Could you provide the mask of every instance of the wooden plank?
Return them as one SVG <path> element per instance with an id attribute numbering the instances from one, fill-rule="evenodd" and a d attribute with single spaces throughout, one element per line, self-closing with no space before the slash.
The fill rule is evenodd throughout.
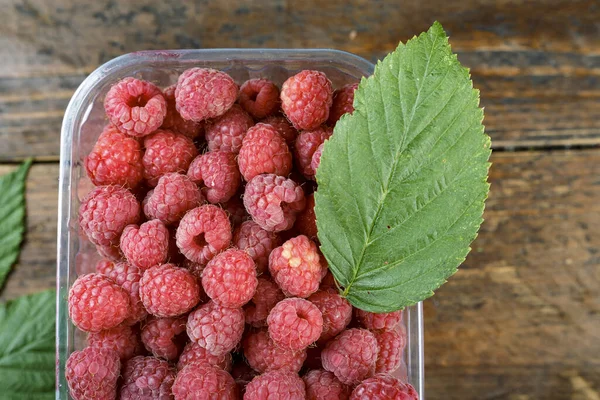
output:
<path id="1" fill-rule="evenodd" d="M 600 274 L 598 251 L 600 244 L 600 149 L 575 151 L 495 152 L 492 157 L 491 181 L 492 187 L 486 211 L 486 220 L 470 255 L 462 268 L 425 306 L 427 397 L 433 399 L 594 399 L 593 394 L 600 390 Z M 6 299 L 54 286 L 58 164 L 35 164 L 31 171 L 27 185 L 28 231 L 19 264 L 9 279 L 2 298 Z M 14 166 L 0 166 L 0 173 L 5 173 Z M 581 394 L 582 387 L 589 387 L 588 395 Z"/>
<path id="2" fill-rule="evenodd" d="M 249 1 L 193 2 L 175 5 L 165 3 L 149 4 L 143 1 L 82 3 L 63 0 L 49 4 L 39 0 L 24 2 L 9 0 L 5 8 L 7 23 L 0 29 L 0 56 L 4 61 L 0 67 L 0 162 L 15 161 L 33 155 L 42 160 L 58 160 L 61 119 L 70 96 L 84 78 L 99 65 L 121 54 L 143 49 L 239 47 L 330 47 L 350 51 L 374 61 L 393 49 L 399 40 L 405 40 L 427 28 L 435 18 L 442 21 L 462 62 L 472 69 L 475 85 L 482 90 L 482 105 L 486 107 L 486 123 L 495 148 L 596 145 L 600 143 L 600 122 L 595 116 L 600 109 L 600 37 L 596 23 L 600 18 L 600 10 L 595 0 L 546 0 L 533 7 L 526 1 L 471 0 L 458 2 L 435 0 L 427 2 L 407 1 L 400 5 L 394 1 L 369 2 L 365 0 L 320 2 Z"/>

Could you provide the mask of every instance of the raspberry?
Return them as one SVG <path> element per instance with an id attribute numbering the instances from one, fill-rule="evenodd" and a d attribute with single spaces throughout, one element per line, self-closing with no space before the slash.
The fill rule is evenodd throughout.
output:
<path id="1" fill-rule="evenodd" d="M 270 311 L 276 304 L 285 298 L 284 295 L 275 283 L 264 277 L 259 277 L 256 291 L 251 301 L 244 307 L 246 324 L 256 327 L 261 327 L 266 326 L 266 321 Z"/>
<path id="2" fill-rule="evenodd" d="M 221 204 L 222 208 L 224 209 L 229 217 L 232 226 L 237 226 L 241 224 L 244 220 L 248 218 L 248 215 L 245 208 L 240 196 L 236 194 L 228 201 Z"/>
<path id="3" fill-rule="evenodd" d="M 180 220 L 187 211 L 197 206 L 204 201 L 204 199 L 197 185 L 190 180 L 186 175 L 175 173 L 171 173 L 162 176 L 159 180 L 157 186 L 149 192 L 144 201 L 144 213 L 150 219 L 158 219 L 167 225 L 171 224 Z"/>
<path id="4" fill-rule="evenodd" d="M 308 237 L 313 240 L 317 240 L 317 233 L 316 218 L 314 210 L 315 201 L 314 200 L 314 194 L 312 193 L 306 197 L 306 205 L 303 211 L 302 211 L 297 215 L 295 223 L 294 228 L 297 232 Z"/>
<path id="5" fill-rule="evenodd" d="M 113 264 L 112 267 L 104 268 L 103 274 L 111 279 L 128 293 L 130 297 L 130 306 L 131 314 L 124 322 L 128 325 L 132 325 L 144 319 L 147 315 L 146 309 L 141 301 L 139 291 L 140 282 L 143 272 L 142 270 L 130 264 L 122 262 L 122 263 Z"/>
<path id="6" fill-rule="evenodd" d="M 329 115 L 329 110 L 332 104 L 333 90 L 331 83 L 324 73 L 318 71 L 304 70 L 287 79 L 282 86 L 281 94 L 282 108 L 288 118 L 297 129 L 307 130 L 314 129 L 326 121 Z"/>
<path id="7" fill-rule="evenodd" d="M 321 313 L 317 307 L 305 299 L 295 298 L 289 298 L 279 302 L 271 311 L 267 319 L 268 331 L 271 338 L 280 347 L 294 351 L 298 351 L 304 349 L 319 338 L 323 329 L 323 319 Z"/>
<path id="8" fill-rule="evenodd" d="M 149 82 L 136 79 L 132 77 L 127 77 L 111 87 L 105 97 L 104 106 L 106 114 L 111 122 L 122 132 L 131 136 L 140 137 L 147 135 L 158 129 L 163 122 L 166 112 L 166 102 L 159 88 Z"/>
<path id="9" fill-rule="evenodd" d="M 334 92 L 333 98 L 333 102 L 330 109 L 328 121 L 328 124 L 332 126 L 335 125 L 342 115 L 346 113 L 352 113 L 354 110 L 353 106 L 354 96 L 355 91 L 358 87 L 358 83 L 346 85 L 339 89 Z"/>
<path id="10" fill-rule="evenodd" d="M 247 131 L 254 123 L 253 119 L 238 105 L 233 105 L 229 111 L 219 118 L 211 121 L 208 121 L 206 125 L 206 138 L 208 145 L 209 151 L 224 151 L 238 153 L 242 145 L 243 138 Z"/>
<path id="11" fill-rule="evenodd" d="M 402 320 L 402 310 L 388 313 L 372 313 L 357 309 L 356 311 L 356 315 L 361 325 L 370 330 L 391 330 L 395 328 L 399 325 Z"/>
<path id="12" fill-rule="evenodd" d="M 177 365 L 177 369 L 180 370 L 192 363 L 207 363 L 215 366 L 227 371 L 231 370 L 232 359 L 230 353 L 225 353 L 224 355 L 216 356 L 207 351 L 207 350 L 196 343 L 188 343 L 185 347 L 179 358 Z"/>
<path id="13" fill-rule="evenodd" d="M 116 398 L 117 392 L 117 383 L 120 373 L 120 363 L 118 354 L 114 351 L 100 348 L 87 347 L 82 350 L 71 353 L 66 363 L 66 378 L 69 388 L 71 397 L 75 400 L 97 400 L 112 399 Z"/>
<path id="14" fill-rule="evenodd" d="M 124 362 L 135 355 L 140 353 L 142 348 L 136 331 L 129 326 L 124 324 L 122 324 L 112 328 L 94 333 L 90 333 L 87 338 L 87 343 L 89 347 L 103 348 L 114 351 L 119 355 L 121 362 Z"/>
<path id="15" fill-rule="evenodd" d="M 144 168 L 144 175 L 149 185 L 153 187 L 157 184 L 160 177 L 168 173 L 176 172 L 185 174 L 191 162 L 199 154 L 192 140 L 184 135 L 165 130 L 159 130 L 144 139 L 144 143 L 145 151 L 142 160 Z"/>
<path id="16" fill-rule="evenodd" d="M 185 71 L 179 76 L 175 91 L 176 106 L 177 110 L 185 120 L 200 121 L 209 118 L 214 118 L 223 115 L 234 103 L 237 97 L 238 91 L 238 87 L 230 76 L 223 72 L 214 69 L 202 68 L 192 68 Z"/>
<path id="17" fill-rule="evenodd" d="M 204 125 L 202 122 L 191 121 L 183 119 L 177 110 L 176 107 L 175 93 L 176 85 L 172 85 L 163 90 L 163 95 L 167 104 L 166 114 L 161 128 L 174 131 L 193 139 L 201 135 L 203 131 Z"/>
<path id="18" fill-rule="evenodd" d="M 121 387 L 120 396 L 120 400 L 140 400 L 167 399 L 171 399 L 171 390 L 176 374 L 174 370 L 167 361 L 152 357 L 137 356 L 129 360 L 125 365 L 123 373 L 123 383 Z"/>
<path id="19" fill-rule="evenodd" d="M 269 256 L 269 270 L 274 280 L 280 287 L 286 296 L 294 296 L 306 298 L 318 290 L 321 279 L 322 267 L 320 261 L 320 257 L 315 243 L 302 234 L 287 241 L 281 246 L 274 249 Z"/>
<path id="20" fill-rule="evenodd" d="M 95 245 L 96 249 L 99 255 L 106 259 L 113 261 L 120 261 L 123 259 L 123 255 L 121 253 L 120 247 L 116 245 L 107 245 L 103 246 L 99 245 Z"/>
<path id="21" fill-rule="evenodd" d="M 277 232 L 289 229 L 293 226 L 297 213 L 304 209 L 305 204 L 304 191 L 293 180 L 272 174 L 264 174 L 255 177 L 247 183 L 243 199 L 245 208 L 255 222 L 265 230 Z"/>
<path id="22" fill-rule="evenodd" d="M 202 286 L 209 297 L 216 303 L 225 307 L 238 308 L 242 306 L 252 299 L 256 290 L 257 284 L 256 271 L 254 262 L 250 256 L 242 250 L 236 249 L 229 249 L 214 257 L 206 266 L 202 273 Z"/>
<path id="23" fill-rule="evenodd" d="M 285 141 L 271 125 L 259 123 L 248 130 L 243 140 L 243 143 L 239 153 L 238 162 L 240 171 L 245 180 L 248 181 L 260 174 L 266 173 L 285 176 L 290 173 L 292 166 L 292 156 Z"/>
<path id="24" fill-rule="evenodd" d="M 252 258 L 256 264 L 256 268 L 259 273 L 265 272 L 268 266 L 268 256 L 274 248 L 281 243 L 277 234 L 263 229 L 253 221 L 244 221 L 235 231 L 233 237 L 233 244 L 242 250 L 246 251 Z"/>
<path id="25" fill-rule="evenodd" d="M 266 79 L 250 79 L 243 84 L 240 89 L 239 102 L 243 109 L 255 118 L 258 119 L 264 118 L 276 112 L 279 107 L 279 89 L 274 83 Z"/>
<path id="26" fill-rule="evenodd" d="M 315 293 L 308 298 L 321 312 L 323 317 L 323 331 L 319 339 L 322 343 L 336 336 L 346 328 L 352 319 L 352 305 L 338 294 L 336 290 L 332 289 L 320 291 Z"/>
<path id="27" fill-rule="evenodd" d="M 312 370 L 306 374 L 303 378 L 306 388 L 306 400 L 348 400 L 351 391 L 349 387 L 343 384 L 330 372 L 322 370 Z"/>
<path id="28" fill-rule="evenodd" d="M 172 392 L 175 400 L 209 400 L 213 399 L 224 400 L 235 400 L 238 398 L 237 393 L 237 388 L 235 382 L 229 373 L 207 363 L 194 363 L 187 366 L 178 373 L 172 388 Z"/>
<path id="29" fill-rule="evenodd" d="M 120 239 L 120 246 L 122 251 L 129 263 L 138 267 L 143 270 L 147 269 L 165 262 L 168 256 L 169 238 L 169 232 L 165 225 L 160 220 L 156 219 L 144 223 L 140 225 L 129 225 L 124 229 Z"/>
<path id="30" fill-rule="evenodd" d="M 109 329 L 118 325 L 130 316 L 130 305 L 129 294 L 112 280 L 102 274 L 91 273 L 79 277 L 73 284 L 69 292 L 68 301 L 68 305 L 69 315 L 75 325 L 80 329 L 87 332 L 98 332 L 102 330 Z"/>
<path id="31" fill-rule="evenodd" d="M 379 350 L 376 365 L 376 373 L 392 373 L 398 369 L 402 360 L 402 353 L 406 343 L 405 337 L 395 330 L 374 331 L 374 334 L 378 343 Z"/>
<path id="32" fill-rule="evenodd" d="M 140 216 L 140 207 L 138 202 L 130 191 L 118 186 L 101 186 L 92 190 L 82 201 L 79 211 L 79 222 L 81 230 L 93 244 L 104 246 L 117 245 L 121 234 L 123 230 L 127 225 L 137 223 Z"/>
<path id="33" fill-rule="evenodd" d="M 176 233 L 176 243 L 182 254 L 188 259 L 196 263 L 205 264 L 211 259 L 220 251 L 228 247 L 232 237 L 231 226 L 226 214 L 221 208 L 213 205 L 205 205 L 191 210 L 182 218 Z"/>
<path id="34" fill-rule="evenodd" d="M 384 374 L 378 374 L 371 378 L 365 380 L 353 390 L 350 400 L 387 400 L 391 399 L 396 400 L 418 400 L 418 395 L 415 389 L 409 383 L 403 383 L 398 379 L 392 376 Z"/>
<path id="35" fill-rule="evenodd" d="M 194 307 L 199 301 L 200 289 L 197 281 L 193 274 L 184 268 L 177 267 L 173 264 L 165 264 L 153 267 L 145 271 L 140 282 L 140 297 L 145 307 L 150 314 L 160 317 L 172 317 L 184 314 Z"/>
<path id="36" fill-rule="evenodd" d="M 350 329 L 343 332 L 327 344 L 326 348 L 322 352 L 322 362 L 324 369 L 334 373 L 337 378 L 343 383 L 349 385 L 354 385 L 366 378 L 374 372 L 378 349 L 377 341 L 374 335 L 367 330 L 361 329 Z"/>
<path id="37" fill-rule="evenodd" d="M 298 170 L 308 179 L 313 179 L 316 171 L 311 166 L 314 153 L 315 153 L 320 145 L 331 136 L 333 132 L 331 128 L 325 127 L 320 127 L 313 130 L 301 132 L 295 142 L 295 160 L 297 163 Z"/>
<path id="38" fill-rule="evenodd" d="M 302 367 L 307 355 L 304 349 L 296 352 L 277 347 L 266 331 L 258 331 L 247 336 L 243 343 L 243 349 L 246 359 L 251 367 L 260 373 L 277 370 L 281 370 L 298 373 Z"/>
<path id="39" fill-rule="evenodd" d="M 316 175 L 317 170 L 320 164 L 324 143 L 323 143 L 319 145 L 319 146 L 315 151 L 311 159 L 310 167 L 313 172 L 314 170 L 314 175 Z"/>
<path id="40" fill-rule="evenodd" d="M 187 333 L 191 340 L 215 355 L 222 355 L 227 353 L 234 349 L 240 341 L 242 337 L 244 329 L 244 314 L 242 309 L 238 308 L 228 308 L 220 306 L 212 301 L 210 301 L 193 312 L 189 315 L 187 323 Z"/>
<path id="41" fill-rule="evenodd" d="M 301 400 L 305 400 L 305 387 L 304 383 L 296 373 L 284 371 L 271 371 L 256 377 L 246 386 L 246 391 L 244 395 L 244 400 L 259 400 L 270 399 Z"/>
<path id="42" fill-rule="evenodd" d="M 212 203 L 218 203 L 227 201 L 236 194 L 241 182 L 240 174 L 234 153 L 222 151 L 211 151 L 195 158 L 190 165 L 187 174 L 193 182 L 199 185 L 203 183 L 207 187 L 206 196 L 208 201 Z"/>
<path id="43" fill-rule="evenodd" d="M 142 156 L 141 147 L 137 140 L 121 132 L 113 126 L 109 125 L 104 130 L 98 139 L 89 155 L 86 157 L 84 162 L 87 175 L 96 186 L 107 185 L 111 185 L 124 186 L 130 188 L 135 188 L 142 181 L 143 168 L 141 160 Z"/>
<path id="44" fill-rule="evenodd" d="M 293 144 L 298 134 L 298 132 L 289 122 L 285 117 L 276 115 L 277 116 L 272 116 L 265 119 L 260 122 L 273 126 L 277 131 L 290 147 Z"/>
<path id="45" fill-rule="evenodd" d="M 109 271 L 110 271 L 114 268 L 115 262 L 111 260 L 107 259 L 102 259 L 97 262 L 95 269 L 97 273 L 107 275 Z"/>
<path id="46" fill-rule="evenodd" d="M 183 348 L 183 344 L 185 339 L 186 317 L 170 318 L 158 318 L 150 317 L 143 325 L 141 335 L 141 339 L 146 349 L 152 353 L 156 357 L 164 358 L 169 361 L 175 361 Z"/>

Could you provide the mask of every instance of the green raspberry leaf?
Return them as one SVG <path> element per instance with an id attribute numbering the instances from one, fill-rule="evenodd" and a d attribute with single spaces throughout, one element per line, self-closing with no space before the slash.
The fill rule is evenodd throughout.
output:
<path id="1" fill-rule="evenodd" d="M 1 399 L 54 399 L 55 392 L 55 291 L 51 290 L 28 296 L 24 296 L 0 305 L 0 361 L 0 386 L 2 390 Z"/>
<path id="2" fill-rule="evenodd" d="M 469 71 L 460 64 L 451 49 L 442 26 L 437 22 L 426 32 L 402 45 L 376 66 L 374 74 L 362 80 L 355 94 L 353 114 L 342 117 L 335 127 L 333 136 L 325 145 L 317 174 L 318 190 L 315 196 L 315 210 L 321 249 L 345 296 L 355 307 L 372 312 L 390 312 L 416 303 L 428 297 L 452 275 L 464 260 L 483 220 L 482 215 L 489 188 L 487 181 L 491 141 L 484 132 L 483 111 L 479 106 L 479 92 L 473 89 Z"/>
<path id="3" fill-rule="evenodd" d="M 31 164 L 31 159 L 27 159 L 17 170 L 0 177 L 0 287 L 1 289 L 12 266 L 17 260 L 20 250 L 20 246 L 25 228 L 24 224 L 25 208 L 24 190 L 27 173 Z"/>

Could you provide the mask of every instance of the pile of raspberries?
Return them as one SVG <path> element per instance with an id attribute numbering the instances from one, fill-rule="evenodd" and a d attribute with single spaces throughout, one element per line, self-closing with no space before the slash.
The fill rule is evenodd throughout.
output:
<path id="1" fill-rule="evenodd" d="M 176 84 L 162 90 L 152 83 L 130 77 L 115 83 L 105 96 L 106 126 L 83 164 L 95 187 L 81 202 L 79 213 L 80 234 L 95 245 L 103 259 L 95 266 L 96 272 L 79 276 L 71 287 L 68 299 L 69 314 L 75 326 L 88 334 L 86 348 L 72 353 L 66 363 L 66 379 L 73 399 L 390 399 L 417 400 L 415 389 L 392 375 L 401 365 L 406 340 L 401 311 L 377 315 L 356 309 L 342 296 L 319 248 L 314 210 L 315 172 L 319 165 L 324 142 L 332 135 L 334 125 L 343 114 L 353 111 L 355 83 L 335 90 L 324 72 L 304 70 L 286 80 L 280 89 L 268 79 L 249 79 L 240 88 L 226 72 L 204 68 L 192 68 L 181 73 Z"/>

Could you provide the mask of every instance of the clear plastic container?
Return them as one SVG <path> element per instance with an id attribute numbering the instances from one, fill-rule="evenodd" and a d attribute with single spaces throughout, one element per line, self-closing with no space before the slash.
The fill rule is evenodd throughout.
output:
<path id="1" fill-rule="evenodd" d="M 190 67 L 209 67 L 226 71 L 240 84 L 247 79 L 258 77 L 266 77 L 281 85 L 287 77 L 302 69 L 320 70 L 326 73 L 336 87 L 359 80 L 363 76 L 369 76 L 373 71 L 374 65 L 363 58 L 345 52 L 322 49 L 290 50 L 266 49 L 217 49 L 209 50 L 147 51 L 127 54 L 112 60 L 95 70 L 79 87 L 68 105 L 62 125 L 61 144 L 58 222 L 56 354 L 56 399 L 69 399 L 64 369 L 67 358 L 71 352 L 84 347 L 84 335 L 76 330 L 68 319 L 67 302 L 68 290 L 79 273 L 85 272 L 86 266 L 92 265 L 96 256 L 94 247 L 78 235 L 78 210 L 80 201 L 92 186 L 81 165 L 85 155 L 89 153 L 106 122 L 103 105 L 104 96 L 112 84 L 125 77 L 132 76 L 151 81 L 162 87 L 175 83 L 178 75 Z M 420 303 L 404 311 L 404 322 L 408 339 L 403 366 L 398 373 L 410 382 L 424 400 L 423 385 L 423 330 L 422 307 Z"/>

